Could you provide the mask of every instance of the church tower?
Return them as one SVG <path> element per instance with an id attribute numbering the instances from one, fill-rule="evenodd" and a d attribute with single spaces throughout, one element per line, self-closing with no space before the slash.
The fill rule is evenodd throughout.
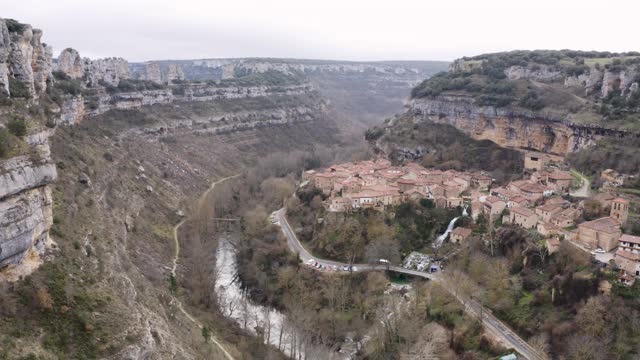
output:
<path id="1" fill-rule="evenodd" d="M 625 224 L 627 220 L 628 216 L 629 208 L 629 201 L 625 199 L 621 198 L 617 198 L 612 200 L 610 216 L 614 218 L 620 222 L 620 224 Z"/>

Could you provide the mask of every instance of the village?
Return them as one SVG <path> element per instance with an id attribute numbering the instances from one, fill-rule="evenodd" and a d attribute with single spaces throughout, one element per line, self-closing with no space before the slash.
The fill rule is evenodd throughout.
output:
<path id="1" fill-rule="evenodd" d="M 579 193 L 569 194 L 582 186 L 588 195 L 588 184 L 580 184 L 580 179 L 556 165 L 558 160 L 550 155 L 531 152 L 526 152 L 524 161 L 525 179 L 513 181 L 498 187 L 489 175 L 477 172 L 445 171 L 424 167 L 416 163 L 408 163 L 401 166 L 394 166 L 386 159 L 338 164 L 319 171 L 310 170 L 303 173 L 303 180 L 308 181 L 326 197 L 323 204 L 328 212 L 350 212 L 371 209 L 381 211 L 408 201 L 426 201 L 438 208 L 463 208 L 476 222 L 481 215 L 486 219 L 491 227 L 507 224 L 513 224 L 538 233 L 544 239 L 548 253 L 552 254 L 558 250 L 562 241 L 567 241 L 592 255 L 606 266 L 612 261 L 622 270 L 617 280 L 626 285 L 632 285 L 640 273 L 640 237 L 624 234 L 622 230 L 628 219 L 630 200 L 615 195 L 615 185 L 621 181 L 620 175 L 603 172 L 602 177 L 610 179 L 601 190 L 588 198 Z M 603 216 L 589 221 L 584 220 L 585 204 L 587 200 L 598 203 L 606 212 Z M 457 227 L 451 231 L 449 238 L 451 243 L 463 244 L 472 234 L 472 228 Z"/>

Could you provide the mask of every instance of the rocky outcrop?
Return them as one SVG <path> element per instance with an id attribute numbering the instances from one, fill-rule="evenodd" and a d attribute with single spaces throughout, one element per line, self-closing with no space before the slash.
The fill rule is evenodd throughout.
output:
<path id="1" fill-rule="evenodd" d="M 151 81 L 156 83 L 158 84 L 162 84 L 163 80 L 162 79 L 162 73 L 160 64 L 156 62 L 150 62 L 146 64 L 145 69 L 145 78 L 147 81 Z"/>
<path id="2" fill-rule="evenodd" d="M 9 66 L 10 76 L 24 87 L 31 97 L 35 97 L 35 90 L 32 64 L 33 56 L 33 48 L 31 43 L 33 36 L 33 32 L 31 26 L 25 24 L 22 29 L 10 34 L 11 44 L 10 42 Z"/>
<path id="3" fill-rule="evenodd" d="M 0 269 L 10 265 L 17 265 L 32 251 L 38 254 L 43 254 L 49 241 L 49 230 L 53 222 L 51 189 L 45 186 L 27 190 L 15 196 L 8 197 L 0 201 Z"/>
<path id="4" fill-rule="evenodd" d="M 87 58 L 82 59 L 77 50 L 71 48 L 67 48 L 60 53 L 56 63 L 55 70 L 63 73 L 73 79 L 82 79 L 87 87 L 91 87 L 104 86 L 102 85 L 117 87 L 122 79 L 130 79 L 129 63 L 124 59 L 120 58 L 107 58 L 94 60 Z"/>
<path id="5" fill-rule="evenodd" d="M 36 98 L 46 90 L 47 82 L 51 77 L 52 61 L 52 49 L 41 42 L 42 31 L 31 27 L 27 24 L 20 24 L 13 20 L 0 19 L 0 94 L 9 95 L 16 97 L 25 97 Z M 9 21 L 12 25 L 10 30 Z M 11 82 L 15 83 L 11 87 Z"/>
<path id="6" fill-rule="evenodd" d="M 0 95 L 9 95 L 9 66 L 8 62 L 10 50 L 10 41 L 9 32 L 5 22 L 3 19 L 0 19 Z"/>
<path id="7" fill-rule="evenodd" d="M 180 81 L 185 80 L 185 76 L 182 65 L 178 64 L 168 64 L 167 68 L 167 72 L 165 77 L 164 79 L 167 84 L 171 84 L 175 81 Z"/>
<path id="8" fill-rule="evenodd" d="M 83 96 L 76 96 L 65 99 L 61 107 L 60 114 L 58 119 L 57 124 L 64 125 L 72 125 L 80 123 L 86 114 L 85 107 L 85 101 Z"/>
<path id="9" fill-rule="evenodd" d="M 117 87 L 121 79 L 130 79 L 129 67 L 128 63 L 125 59 L 119 58 L 107 58 L 105 59 L 101 59 L 93 60 L 85 59 L 85 74 L 88 86 L 92 87 L 104 84 L 111 86 Z"/>
<path id="10" fill-rule="evenodd" d="M 33 36 L 31 41 L 31 45 L 33 50 L 32 61 L 33 78 L 36 94 L 39 94 L 45 91 L 47 86 L 47 82 L 52 76 L 52 65 L 53 51 L 52 47 L 46 45 L 41 42 L 42 32 L 43 31 L 35 29 L 33 32 Z"/>
<path id="11" fill-rule="evenodd" d="M 71 48 L 67 48 L 61 52 L 57 59 L 56 70 L 61 72 L 65 74 L 69 77 L 73 79 L 83 79 L 85 72 L 85 67 L 84 62 L 77 50 Z"/>
<path id="12" fill-rule="evenodd" d="M 0 163 L 1 172 L 0 177 L 0 268 L 10 265 L 18 264 L 32 249 L 37 253 L 42 253 L 49 238 L 48 231 L 52 223 L 52 208 L 51 191 L 48 185 L 56 179 L 57 175 L 55 167 L 51 162 L 38 164 L 26 157 L 16 157 Z M 41 141 L 42 138 L 36 136 L 33 141 Z M 35 142 L 33 146 L 39 146 Z"/>
<path id="13" fill-rule="evenodd" d="M 532 66 L 512 66 L 507 68 L 504 72 L 508 79 L 512 80 L 527 79 L 545 82 L 548 81 L 553 81 L 559 79 L 563 77 L 562 71 L 555 70 L 548 66 L 542 65 L 534 65 Z"/>
<path id="14" fill-rule="evenodd" d="M 587 96 L 593 93 L 598 90 L 602 83 L 603 75 L 603 71 L 594 68 L 582 74 L 571 76 L 566 77 L 564 81 L 564 87 L 575 87 L 584 89 L 584 95 Z"/>
<path id="15" fill-rule="evenodd" d="M 566 120 L 542 114 L 505 108 L 498 108 L 490 106 L 478 106 L 474 104 L 472 99 L 462 96 L 458 97 L 448 96 L 435 99 L 416 99 L 411 102 L 409 111 L 415 116 L 415 121 L 429 120 L 438 123 L 444 123 L 452 125 L 474 138 L 480 140 L 490 140 L 502 146 L 509 147 L 530 149 L 563 155 L 593 144 L 602 137 L 614 137 L 637 136 L 622 131 L 606 129 L 601 127 L 576 124 Z"/>
<path id="16" fill-rule="evenodd" d="M 605 98 L 614 90 L 619 89 L 622 95 L 628 95 L 637 85 L 640 80 L 640 70 L 636 67 L 627 67 L 622 69 L 612 70 L 607 69 L 603 70 L 595 68 L 590 68 L 580 75 L 568 76 L 564 79 L 564 87 L 584 88 L 584 95 L 596 94 L 600 97 Z"/>

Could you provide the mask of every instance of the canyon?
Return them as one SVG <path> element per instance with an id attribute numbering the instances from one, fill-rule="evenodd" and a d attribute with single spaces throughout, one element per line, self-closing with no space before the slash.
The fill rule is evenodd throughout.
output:
<path id="1" fill-rule="evenodd" d="M 274 59 L 248 59 L 220 60 L 227 70 L 205 66 L 207 72 L 226 76 L 195 77 L 193 67 L 180 63 L 153 62 L 133 65 L 122 58 L 88 59 L 72 48 L 64 49 L 56 59 L 50 46 L 41 43 L 42 31 L 14 20 L 0 19 L 0 130 L 9 134 L 9 149 L 0 160 L 0 277 L 0 299 L 3 317 L 0 336 L 7 345 L 0 353 L 13 358 L 34 353 L 73 357 L 133 359 L 145 356 L 194 359 L 223 353 L 208 344 L 193 344 L 201 336 L 173 297 L 182 297 L 193 271 L 191 263 L 184 260 L 193 255 L 188 249 L 179 261 L 174 278 L 181 284 L 180 293 L 171 293 L 166 284 L 171 275 L 172 244 L 165 229 L 181 220 L 190 210 L 190 203 L 208 188 L 210 181 L 253 166 L 266 155 L 324 151 L 356 145 L 367 122 L 357 122 L 329 96 L 337 85 L 324 86 L 321 79 L 346 82 L 342 77 L 358 76 L 361 84 L 334 99 L 368 93 L 350 113 L 356 113 L 383 98 L 387 105 L 368 110 L 367 120 L 381 119 L 402 108 L 405 95 L 418 80 L 446 67 L 446 63 L 404 65 L 350 64 L 308 71 L 305 60 L 276 60 L 287 65 L 273 67 Z M 187 298 L 185 308 L 198 314 L 198 319 L 215 324 L 216 336 L 234 356 L 262 351 L 262 346 L 247 347 L 250 337 L 215 309 L 203 312 Z M 44 317 L 16 302 L 20 295 L 32 292 L 51 298 L 60 314 Z M 28 329 L 43 329 L 44 341 L 37 340 Z M 25 132 L 13 132 L 13 124 L 24 124 Z M 8 335 L 11 330 L 24 334 L 18 337 Z M 385 91 L 368 91 L 385 86 Z"/>

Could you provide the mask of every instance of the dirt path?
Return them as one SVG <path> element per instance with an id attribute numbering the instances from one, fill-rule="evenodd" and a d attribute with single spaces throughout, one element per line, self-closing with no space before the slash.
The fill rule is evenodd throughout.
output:
<path id="1" fill-rule="evenodd" d="M 175 277 L 176 273 L 177 263 L 179 258 L 180 252 L 180 243 L 178 237 L 178 233 L 179 229 L 185 222 L 188 218 L 183 218 L 173 229 L 173 234 L 175 249 L 175 253 L 172 266 L 171 275 Z M 216 185 L 233 178 L 240 176 L 240 173 L 235 175 L 229 176 L 212 183 L 209 188 L 200 196 L 196 202 L 197 206 L 195 211 L 200 211 L 201 208 L 204 201 L 210 192 L 214 189 Z"/>
<path id="2" fill-rule="evenodd" d="M 188 218 L 185 218 L 176 225 L 173 229 L 173 234 L 175 245 L 175 253 L 171 272 L 171 276 L 175 279 L 177 265 L 180 253 L 180 245 L 178 233 L 180 228 Z M 208 190 L 207 190 L 200 196 L 196 202 L 197 206 L 196 211 L 200 210 L 204 201 L 210 192 L 214 189 L 216 185 L 233 178 L 240 176 L 240 173 L 232 176 L 226 177 L 212 183 Z M 185 310 L 181 301 L 175 296 L 172 301 L 184 315 L 188 319 L 200 329 L 204 326 L 195 318 Z M 234 360 L 233 356 L 229 353 L 221 343 L 212 335 L 210 335 L 210 339 L 224 354 L 228 360 Z"/>
<path id="3" fill-rule="evenodd" d="M 573 175 L 580 178 L 582 182 L 582 186 L 578 189 L 574 191 L 570 192 L 570 195 L 574 197 L 581 197 L 586 198 L 590 196 L 590 181 L 583 175 L 577 171 L 571 171 L 572 175 Z"/>

